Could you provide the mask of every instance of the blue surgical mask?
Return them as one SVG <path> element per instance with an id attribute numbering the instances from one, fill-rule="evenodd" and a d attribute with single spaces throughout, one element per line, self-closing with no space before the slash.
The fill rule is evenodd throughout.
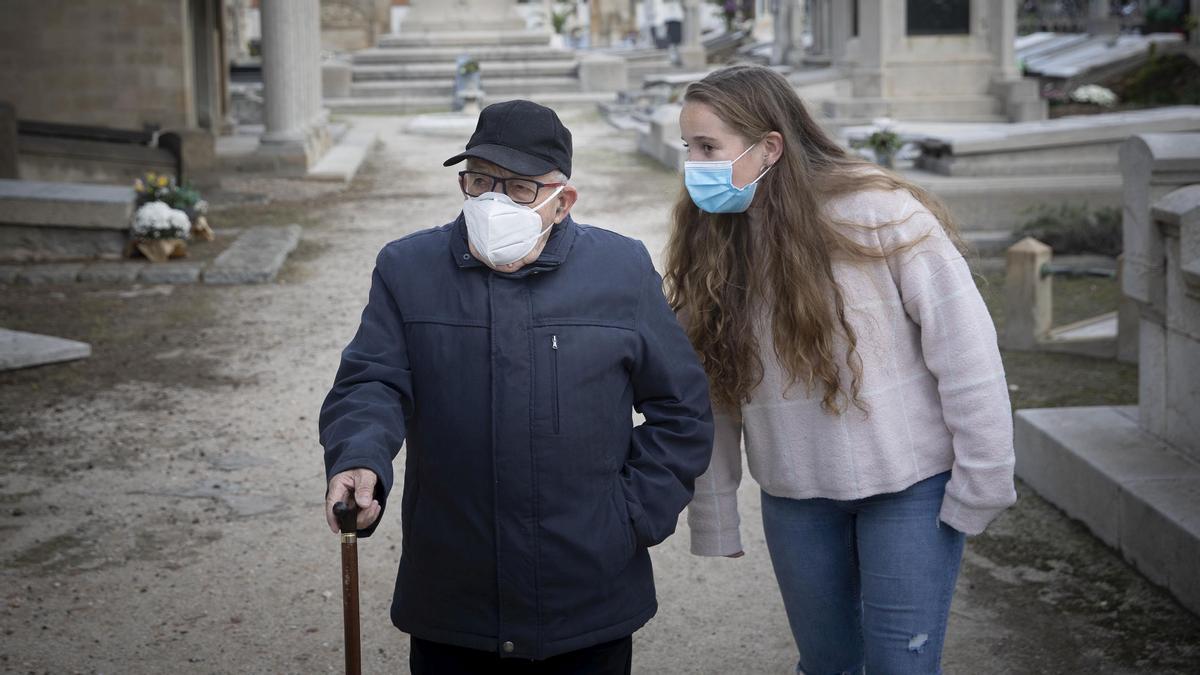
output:
<path id="1" fill-rule="evenodd" d="M 684 176 L 685 185 L 693 201 L 702 211 L 710 213 L 738 213 L 746 211 L 752 202 L 758 182 L 771 167 L 767 167 L 759 176 L 745 186 L 739 188 L 733 185 L 733 164 L 740 159 L 754 147 L 755 142 L 734 160 L 704 161 L 685 161 Z"/>

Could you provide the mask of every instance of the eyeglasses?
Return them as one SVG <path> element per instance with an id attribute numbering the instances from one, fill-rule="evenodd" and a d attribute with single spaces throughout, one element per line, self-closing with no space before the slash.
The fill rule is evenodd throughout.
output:
<path id="1" fill-rule="evenodd" d="M 562 182 L 545 183 L 526 178 L 504 178 L 476 171 L 459 171 L 458 175 L 461 189 L 467 196 L 476 197 L 487 192 L 504 192 L 514 203 L 524 205 L 531 204 L 536 200 L 540 189 L 547 187 L 558 187 L 566 184 Z"/>

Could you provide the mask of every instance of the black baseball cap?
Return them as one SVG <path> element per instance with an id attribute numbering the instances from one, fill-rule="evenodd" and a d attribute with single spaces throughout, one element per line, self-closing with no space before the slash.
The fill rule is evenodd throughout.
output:
<path id="1" fill-rule="evenodd" d="M 526 176 L 540 176 L 557 168 L 569 177 L 571 173 L 572 137 L 553 110 L 527 100 L 510 100 L 489 105 L 481 111 L 475 131 L 468 142 L 465 151 L 445 161 L 443 166 L 450 166 L 471 157 L 486 160 L 516 174 Z"/>

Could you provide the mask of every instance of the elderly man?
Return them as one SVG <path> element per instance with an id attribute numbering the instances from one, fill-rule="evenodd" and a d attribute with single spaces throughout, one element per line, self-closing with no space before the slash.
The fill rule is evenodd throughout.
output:
<path id="1" fill-rule="evenodd" d="M 510 101 L 485 107 L 465 151 L 444 162 L 448 166 L 467 160 L 458 177 L 465 202 L 456 221 L 388 243 L 377 259 L 367 306 L 321 412 L 320 428 L 328 479 L 326 513 L 333 531 L 332 504 L 353 498 L 360 507 L 360 536 L 370 535 L 382 514 L 392 483 L 392 460 L 406 442 L 401 519 L 403 546 L 391 613 L 393 624 L 412 636 L 410 664 L 414 673 L 630 673 L 632 635 L 657 609 L 648 548 L 669 537 L 711 455 L 712 425 L 705 374 L 666 302 L 646 248 L 638 241 L 574 222 L 569 215 L 579 193 L 571 183 L 571 135 L 552 110 L 527 101 Z M 644 423 L 633 426 L 632 409 L 644 414 Z"/>

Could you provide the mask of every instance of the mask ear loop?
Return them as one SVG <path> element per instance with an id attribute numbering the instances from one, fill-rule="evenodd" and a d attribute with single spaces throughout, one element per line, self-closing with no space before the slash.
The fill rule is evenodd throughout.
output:
<path id="1" fill-rule="evenodd" d="M 535 207 L 527 207 L 536 213 L 539 209 L 543 207 L 562 192 L 565 186 L 559 186 L 555 191 L 542 202 Z M 552 219 L 551 225 L 539 232 L 538 236 L 539 238 L 552 229 L 555 224 Z"/>

